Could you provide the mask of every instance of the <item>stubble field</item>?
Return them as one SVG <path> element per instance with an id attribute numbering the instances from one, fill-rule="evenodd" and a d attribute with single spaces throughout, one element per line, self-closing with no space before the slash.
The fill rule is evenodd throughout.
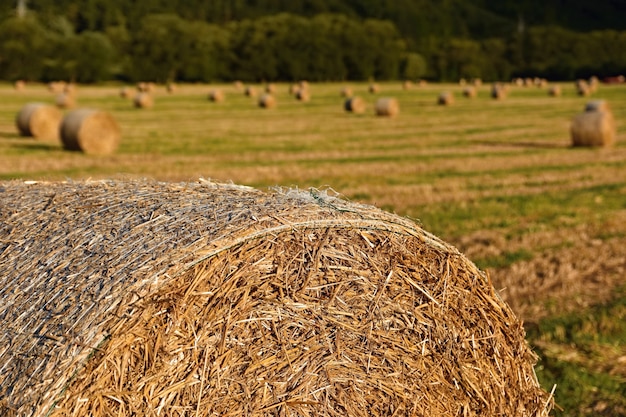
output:
<path id="1" fill-rule="evenodd" d="M 0 180 L 53 180 L 144 177 L 167 181 L 195 181 L 201 177 L 262 188 L 273 187 L 330 188 L 348 200 L 371 204 L 416 220 L 427 230 L 452 243 L 488 273 L 503 298 L 524 321 L 529 341 L 541 358 L 537 371 L 544 388 L 551 390 L 556 383 L 555 398 L 564 411 L 555 410 L 555 415 L 626 415 L 626 85 L 603 85 L 590 97 L 576 96 L 573 83 L 562 83 L 562 97 L 549 97 L 546 88 L 511 86 L 506 99 L 491 100 L 488 85 L 481 86 L 473 100 L 461 96 L 462 86 L 434 84 L 404 90 L 399 83 L 382 83 L 378 94 L 368 94 L 367 84 L 349 83 L 355 93 L 369 104 L 365 114 L 346 114 L 339 93 L 344 84 L 311 84 L 311 101 L 299 102 L 288 93 L 288 85 L 277 84 L 277 108 L 262 109 L 232 85 L 181 85 L 173 95 L 158 86 L 151 109 L 135 109 L 128 99 L 119 98 L 119 86 L 78 86 L 77 106 L 106 110 L 114 116 L 123 131 L 120 149 L 112 156 L 89 156 L 63 150 L 58 142 L 39 141 L 18 136 L 14 118 L 23 104 L 31 102 L 53 103 L 53 95 L 42 85 L 28 85 L 24 91 L 15 91 L 11 85 L 0 85 Z M 569 132 L 570 121 L 591 99 L 607 99 L 617 120 L 617 145 L 610 149 L 571 148 Z M 394 118 L 374 117 L 373 108 L 376 97 L 396 97 L 400 103 L 400 114 Z M 441 91 L 453 91 L 456 102 L 450 106 L 437 106 L 437 97 Z M 211 88 L 222 88 L 226 100 L 220 104 L 207 101 Z"/>

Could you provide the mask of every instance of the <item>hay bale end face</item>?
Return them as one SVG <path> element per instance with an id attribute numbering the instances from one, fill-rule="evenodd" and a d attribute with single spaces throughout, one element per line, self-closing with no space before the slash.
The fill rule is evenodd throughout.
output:
<path id="1" fill-rule="evenodd" d="M 42 140 L 55 140 L 59 138 L 59 126 L 63 116 L 60 110 L 54 106 L 41 103 L 29 103 L 22 107 L 16 116 L 16 126 L 20 135 Z"/>
<path id="2" fill-rule="evenodd" d="M 114 118 L 107 112 L 91 109 L 79 109 L 68 113 L 64 118 L 61 124 L 60 130 L 61 140 L 64 148 L 70 150 L 81 151 L 86 154 L 103 155 L 111 154 L 117 150 L 121 137 L 120 129 Z"/>
<path id="3" fill-rule="evenodd" d="M 466 415 L 547 416 L 553 403 L 539 385 L 532 369 L 537 359 L 525 341 L 523 327 L 480 270 L 454 248 L 408 220 L 370 207 L 346 202 L 317 191 L 307 193 L 288 190 L 265 193 L 245 187 L 204 182 L 193 184 L 104 181 L 36 184 L 2 183 L 2 200 L 12 209 L 0 211 L 0 242 L 12 242 L 2 247 L 0 287 L 0 345 L 8 348 L 0 350 L 0 416 L 15 417 L 186 415 L 205 417 L 215 415 L 345 415 L 353 417 L 405 415 Z"/>
<path id="4" fill-rule="evenodd" d="M 572 121 L 570 128 L 571 139 L 573 147 L 609 147 L 614 145 L 616 138 L 616 126 L 614 117 L 606 100 L 595 100 L 587 103 L 583 112 L 575 116 Z"/>
<path id="5" fill-rule="evenodd" d="M 344 110 L 348 112 L 359 114 L 364 113 L 366 109 L 366 105 L 365 101 L 358 96 L 354 96 L 346 99 L 344 103 Z"/>
<path id="6" fill-rule="evenodd" d="M 375 106 L 375 114 L 378 116 L 394 117 L 398 115 L 400 110 L 399 104 L 396 98 L 381 98 L 376 101 Z"/>

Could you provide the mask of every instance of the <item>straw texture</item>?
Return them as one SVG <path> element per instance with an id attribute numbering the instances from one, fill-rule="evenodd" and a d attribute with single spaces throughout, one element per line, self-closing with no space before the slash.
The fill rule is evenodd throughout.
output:
<path id="1" fill-rule="evenodd" d="M 266 194 L 249 188 L 201 181 L 191 184 L 104 181 L 98 182 L 25 184 L 17 182 L 0 183 L 0 298 L 0 415 L 9 417 L 72 416 L 420 416 L 546 416 L 553 404 L 550 396 L 539 388 L 532 368 L 536 358 L 526 345 L 522 324 L 496 294 L 487 277 L 454 248 L 409 221 L 368 206 L 352 204 L 314 190 L 307 193 L 286 189 Z"/>
<path id="2" fill-rule="evenodd" d="M 113 117 L 108 112 L 92 109 L 78 109 L 68 113 L 64 118 L 61 124 L 60 129 L 61 140 L 64 148 L 68 150 L 77 150 L 89 154 L 103 155 L 112 153 L 116 151 L 119 145 L 121 138 L 121 132 L 119 126 Z"/>
<path id="3" fill-rule="evenodd" d="M 59 135 L 59 126 L 63 116 L 60 110 L 54 106 L 41 103 L 28 103 L 22 107 L 16 116 L 16 125 L 19 131 L 22 136 L 30 136 L 36 139 L 47 140 L 51 140 L 58 139 Z"/>

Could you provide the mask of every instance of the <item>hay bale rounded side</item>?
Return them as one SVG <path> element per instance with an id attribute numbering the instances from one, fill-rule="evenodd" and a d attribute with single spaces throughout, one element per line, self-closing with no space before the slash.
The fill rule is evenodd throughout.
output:
<path id="1" fill-rule="evenodd" d="M 60 110 L 54 106 L 42 103 L 28 103 L 22 107 L 16 116 L 16 126 L 20 135 L 42 140 L 55 140 L 59 138 L 59 126 L 63 116 Z"/>
<path id="2" fill-rule="evenodd" d="M 353 96 L 346 99 L 344 103 L 344 110 L 351 113 L 360 114 L 365 112 L 366 108 L 366 103 L 361 97 L 357 96 Z"/>
<path id="3" fill-rule="evenodd" d="M 572 121 L 570 129 L 572 144 L 575 147 L 609 147 L 615 144 L 616 131 L 616 127 L 613 115 L 610 111 L 586 111 L 575 116 Z"/>
<path id="4" fill-rule="evenodd" d="M 376 101 L 375 106 L 375 114 L 378 116 L 390 117 L 394 117 L 398 115 L 400 111 L 398 100 L 394 98 L 381 98 Z"/>
<path id="5" fill-rule="evenodd" d="M 454 104 L 454 97 L 452 93 L 448 91 L 445 91 L 440 93 L 437 100 L 437 104 L 440 105 L 450 105 Z"/>
<path id="6" fill-rule="evenodd" d="M 2 375 L 0 414 L 19 417 L 108 415 L 122 417 L 160 414 L 169 416 L 260 415 L 434 416 L 465 415 L 548 416 L 552 405 L 551 397 L 540 387 L 533 369 L 537 359 L 526 342 L 522 323 L 499 297 L 485 274 L 455 248 L 406 219 L 366 206 L 350 203 L 319 192 L 278 191 L 269 195 L 246 187 L 215 183 L 173 184 L 138 181 L 99 181 L 37 184 L 2 183 L 3 201 L 13 209 L 0 212 L 0 239 L 12 239 L 0 260 L 0 298 L 0 339 L 11 347 L 0 351 Z"/>
<path id="7" fill-rule="evenodd" d="M 121 138 L 121 132 L 119 126 L 111 114 L 107 112 L 93 109 L 78 109 L 68 113 L 63 119 L 60 128 L 60 134 L 63 147 L 68 150 L 81 151 L 86 154 L 103 155 L 114 153 L 118 148 Z"/>
<path id="8" fill-rule="evenodd" d="M 225 98 L 225 96 L 223 90 L 219 89 L 213 89 L 209 92 L 208 96 L 208 100 L 212 102 L 223 102 Z"/>
<path id="9" fill-rule="evenodd" d="M 258 102 L 258 106 L 262 108 L 272 108 L 276 107 L 276 101 L 275 97 L 271 94 L 267 93 L 264 93 L 259 97 Z"/>
<path id="10" fill-rule="evenodd" d="M 133 99 L 133 103 L 134 107 L 139 108 L 152 108 L 154 104 L 154 100 L 151 94 L 146 92 L 137 92 Z"/>

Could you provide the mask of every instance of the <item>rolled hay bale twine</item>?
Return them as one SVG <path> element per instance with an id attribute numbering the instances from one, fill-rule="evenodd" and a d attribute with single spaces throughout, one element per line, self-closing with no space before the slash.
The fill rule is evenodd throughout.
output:
<path id="1" fill-rule="evenodd" d="M 506 90 L 502 84 L 498 83 L 494 83 L 492 86 L 491 91 L 491 97 L 494 99 L 500 100 L 506 98 Z"/>
<path id="2" fill-rule="evenodd" d="M 346 99 L 344 103 L 344 110 L 352 113 L 359 114 L 364 113 L 366 109 L 366 105 L 364 100 L 357 96 L 353 96 Z"/>
<path id="3" fill-rule="evenodd" d="M 398 115 L 400 110 L 398 101 L 394 98 L 381 98 L 376 101 L 375 106 L 375 114 L 378 116 L 394 117 Z"/>
<path id="4" fill-rule="evenodd" d="M 554 97 L 558 97 L 562 95 L 562 91 L 561 87 L 557 85 L 552 85 L 548 90 L 548 95 Z"/>
<path id="5" fill-rule="evenodd" d="M 477 91 L 476 87 L 472 86 L 468 86 L 463 89 L 463 96 L 469 98 L 473 98 L 477 96 Z"/>
<path id="6" fill-rule="evenodd" d="M 111 154 L 117 150 L 121 137 L 120 129 L 114 118 L 108 112 L 92 109 L 78 109 L 67 113 L 62 122 L 60 128 L 60 134 L 63 147 L 68 150 L 81 151 L 87 154 L 102 155 Z"/>
<path id="7" fill-rule="evenodd" d="M 9 241 L 0 260 L 0 328 L 2 376 L 0 414 L 8 417 L 111 416 L 196 416 L 341 415 L 358 417 L 381 416 L 548 416 L 553 404 L 550 396 L 539 386 L 533 367 L 538 359 L 527 344 L 522 323 L 501 299 L 486 275 L 458 250 L 406 219 L 371 207 L 344 201 L 318 191 L 281 190 L 267 193 L 240 186 L 207 182 L 176 184 L 141 181 L 66 182 L 62 183 L 1 182 L 3 202 L 12 209 L 0 211 L 0 241 Z"/>
<path id="8" fill-rule="evenodd" d="M 59 128 L 63 115 L 61 111 L 55 106 L 42 103 L 28 103 L 22 107 L 16 116 L 16 125 L 20 135 L 42 140 L 54 140 L 59 138 Z"/>
<path id="9" fill-rule="evenodd" d="M 154 104 L 154 102 L 153 98 L 151 94 L 146 92 L 137 92 L 133 99 L 133 103 L 134 107 L 139 108 L 152 108 Z"/>
<path id="10" fill-rule="evenodd" d="M 255 97 L 257 96 L 257 92 L 255 88 L 251 86 L 246 86 L 244 90 L 244 95 L 248 97 Z"/>
<path id="11" fill-rule="evenodd" d="M 380 87 L 378 84 L 374 83 L 373 83 L 369 85 L 368 88 L 369 93 L 374 94 L 376 94 L 380 92 Z"/>
<path id="12" fill-rule="evenodd" d="M 438 97 L 437 102 L 439 105 L 450 105 L 454 104 L 454 97 L 452 93 L 448 91 L 445 91 L 440 93 Z"/>
<path id="13" fill-rule="evenodd" d="M 258 102 L 259 107 L 264 108 L 272 108 L 276 107 L 276 101 L 275 97 L 271 94 L 267 93 L 264 93 L 259 97 Z"/>
<path id="14" fill-rule="evenodd" d="M 306 102 L 310 101 L 311 95 L 310 97 L 310 93 L 308 89 L 300 88 L 295 94 L 295 98 L 299 101 Z"/>
<path id="15" fill-rule="evenodd" d="M 572 121 L 570 129 L 572 144 L 575 147 L 610 147 L 615 143 L 616 131 L 616 127 L 613 115 L 610 111 L 586 111 L 575 116 Z"/>
<path id="16" fill-rule="evenodd" d="M 209 101 L 214 102 L 220 102 L 224 101 L 225 97 L 224 92 L 220 89 L 213 89 L 209 92 L 208 97 Z"/>
<path id="17" fill-rule="evenodd" d="M 56 106 L 62 109 L 68 109 L 73 108 L 76 106 L 76 102 L 75 95 L 70 93 L 64 92 L 63 93 L 57 94 L 55 97 L 55 102 Z"/>

